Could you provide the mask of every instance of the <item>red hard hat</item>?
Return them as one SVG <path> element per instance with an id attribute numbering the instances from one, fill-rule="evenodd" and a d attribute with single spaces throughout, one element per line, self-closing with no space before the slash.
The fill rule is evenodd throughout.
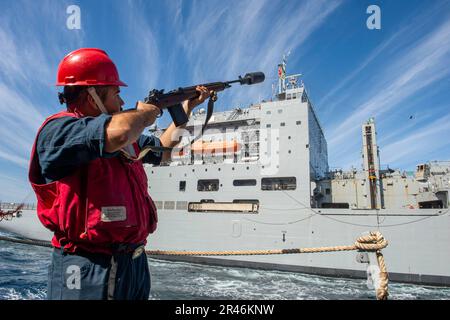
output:
<path id="1" fill-rule="evenodd" d="M 104 50 L 93 48 L 81 48 L 66 55 L 60 63 L 57 72 L 57 86 L 72 86 L 76 85 L 83 86 L 107 85 L 128 86 L 119 79 L 119 75 L 116 66 Z"/>

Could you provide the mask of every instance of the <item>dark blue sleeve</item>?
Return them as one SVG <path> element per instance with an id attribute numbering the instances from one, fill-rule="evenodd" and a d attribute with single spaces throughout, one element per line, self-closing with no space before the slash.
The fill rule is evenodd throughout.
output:
<path id="1" fill-rule="evenodd" d="M 141 135 L 138 141 L 139 148 L 141 149 L 148 145 L 153 146 L 161 146 L 161 143 L 159 138 L 154 136 L 155 135 Z M 149 151 L 142 160 L 145 163 L 151 163 L 149 164 L 159 165 L 161 161 L 162 157 L 162 152 L 157 152 Z"/>
<path id="2" fill-rule="evenodd" d="M 60 179 L 70 174 L 80 166 L 100 157 L 106 158 L 117 156 L 118 152 L 112 153 L 108 153 L 103 150 L 104 146 L 105 130 L 106 124 L 111 120 L 111 115 L 103 114 L 97 117 L 86 117 L 82 118 L 64 117 L 52 120 L 45 125 L 40 132 L 38 138 L 36 148 L 39 158 L 39 163 L 41 167 L 41 172 L 47 183 Z"/>

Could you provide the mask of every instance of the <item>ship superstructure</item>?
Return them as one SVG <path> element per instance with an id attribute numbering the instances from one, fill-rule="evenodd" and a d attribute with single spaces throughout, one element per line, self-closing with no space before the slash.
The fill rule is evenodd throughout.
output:
<path id="1" fill-rule="evenodd" d="M 355 169 L 346 171 L 336 170 L 328 173 L 328 177 L 317 182 L 318 188 L 315 192 L 316 207 L 335 208 L 372 209 L 416 209 L 449 208 L 450 174 L 450 161 L 431 161 L 427 163 L 417 165 L 416 170 L 413 175 L 388 168 L 380 169 L 380 153 L 376 141 L 376 135 L 374 119 L 372 118 L 362 126 L 362 139 L 363 143 L 362 154 L 363 170 L 359 171 Z"/>
<path id="2" fill-rule="evenodd" d="M 310 206 L 311 196 L 311 181 L 326 178 L 328 171 L 328 161 L 326 140 L 304 86 L 297 84 L 297 78 L 291 77 L 286 91 L 279 94 L 277 100 L 258 103 L 245 109 L 239 108 L 214 114 L 209 122 L 208 128 L 201 139 L 197 140 L 192 146 L 189 144 L 204 121 L 205 112 L 201 109 L 191 117 L 180 144 L 187 147 L 182 150 L 177 149 L 173 152 L 171 161 L 160 166 L 146 168 L 151 186 L 150 193 L 158 193 L 161 188 L 157 187 L 164 183 L 164 193 L 159 197 L 155 197 L 158 209 L 173 208 L 188 208 L 192 203 L 192 210 L 199 211 L 210 211 L 216 202 L 218 210 L 228 205 L 239 203 L 234 209 L 241 207 L 243 211 L 247 211 L 250 205 L 255 212 L 266 201 L 275 201 L 279 197 L 277 192 L 285 191 L 296 200 L 287 201 L 292 204 L 300 203 L 304 206 Z"/>

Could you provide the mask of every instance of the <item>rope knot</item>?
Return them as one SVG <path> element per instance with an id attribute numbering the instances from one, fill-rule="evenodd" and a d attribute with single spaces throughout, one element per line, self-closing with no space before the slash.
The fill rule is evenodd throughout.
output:
<path id="1" fill-rule="evenodd" d="M 385 248 L 388 244 L 387 240 L 385 240 L 382 234 L 378 231 L 374 232 L 370 232 L 370 234 L 369 235 L 360 237 L 356 239 L 355 245 L 359 250 L 368 251 L 377 251 L 382 249 Z"/>

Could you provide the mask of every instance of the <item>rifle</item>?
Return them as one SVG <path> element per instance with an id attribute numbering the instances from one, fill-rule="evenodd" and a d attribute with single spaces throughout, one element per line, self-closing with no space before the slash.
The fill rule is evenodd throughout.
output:
<path id="1" fill-rule="evenodd" d="M 162 90 L 151 90 L 143 102 L 155 105 L 160 108 L 161 112 L 159 118 L 162 114 L 164 108 L 168 110 L 176 127 L 186 124 L 188 121 L 188 117 L 181 104 L 183 101 L 197 98 L 200 94 L 196 90 L 197 85 L 194 86 L 179 88 L 166 93 Z M 261 72 L 254 72 L 252 73 L 248 73 L 243 77 L 239 76 L 237 80 L 222 82 L 216 82 L 199 85 L 207 88 L 210 93 L 205 121 L 202 128 L 201 133 L 192 140 L 191 144 L 195 142 L 198 138 L 202 136 L 204 131 L 213 112 L 214 103 L 217 99 L 217 93 L 231 87 L 231 84 L 239 82 L 242 85 L 246 84 L 250 85 L 262 82 L 265 80 L 265 75 Z M 141 151 L 138 157 L 134 157 L 124 150 L 123 154 L 127 158 L 134 161 L 141 159 L 150 151 L 156 152 L 169 151 L 173 149 L 172 147 L 154 146 L 145 146 Z"/>
<path id="2" fill-rule="evenodd" d="M 161 109 L 161 113 L 162 115 L 162 110 L 167 108 L 176 127 L 186 124 L 188 122 L 188 118 L 181 104 L 183 101 L 197 98 L 199 94 L 196 90 L 197 85 L 194 86 L 179 88 L 166 93 L 162 90 L 157 90 L 155 89 L 150 91 L 148 96 L 144 100 L 144 102 L 156 105 Z M 209 98 L 207 113 L 204 125 L 203 124 L 202 134 L 213 112 L 213 105 L 217 98 L 217 92 L 230 88 L 232 83 L 237 83 L 250 85 L 262 82 L 265 80 L 265 75 L 261 72 L 255 72 L 251 73 L 247 73 L 244 77 L 239 76 L 237 80 L 222 82 L 215 82 L 199 85 L 207 88 L 209 92 L 213 91 Z"/>

